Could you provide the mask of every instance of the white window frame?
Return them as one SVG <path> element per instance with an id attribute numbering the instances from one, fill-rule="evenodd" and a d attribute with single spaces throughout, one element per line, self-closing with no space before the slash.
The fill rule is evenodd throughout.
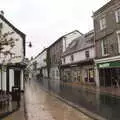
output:
<path id="1" fill-rule="evenodd" d="M 118 44 L 118 51 L 120 54 L 120 30 L 116 32 L 117 36 Z"/>
<path id="2" fill-rule="evenodd" d="M 119 23 L 120 21 L 120 8 L 116 10 L 115 13 L 116 22 Z"/>
<path id="3" fill-rule="evenodd" d="M 100 26 L 100 30 L 102 30 L 106 28 L 106 18 L 105 17 L 101 17 L 99 21 Z"/>
<path id="4" fill-rule="evenodd" d="M 104 38 L 101 42 L 102 54 L 102 56 L 108 56 L 110 54 L 106 53 L 105 55 L 104 50 L 104 45 L 103 44 Z"/>

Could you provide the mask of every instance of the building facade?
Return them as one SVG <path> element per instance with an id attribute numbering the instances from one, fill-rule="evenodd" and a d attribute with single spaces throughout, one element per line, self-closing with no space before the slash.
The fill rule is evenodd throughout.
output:
<path id="1" fill-rule="evenodd" d="M 68 82 L 79 82 L 85 84 L 89 83 L 88 84 L 92 83 L 95 84 L 94 73 L 94 60 L 95 56 L 94 41 L 94 31 L 90 31 L 90 32 L 75 39 L 71 42 L 66 50 L 62 55 L 62 64 L 61 68 L 62 74 L 61 73 L 62 79 L 63 81 Z"/>
<path id="2" fill-rule="evenodd" d="M 25 54 L 25 34 L 20 31 L 15 27 L 5 18 L 3 14 L 1 14 L 0 17 L 0 39 L 1 43 L 8 41 L 9 41 L 9 44 L 7 45 L 3 45 L 3 50 L 0 51 L 0 89 L 3 91 L 11 92 L 13 86 L 19 87 L 22 92 L 24 89 L 24 70 L 25 66 L 24 62 Z"/>
<path id="3" fill-rule="evenodd" d="M 100 87 L 98 86 L 110 87 L 116 85 L 114 86 L 119 86 L 120 84 L 120 1 L 118 0 L 112 0 L 106 4 L 95 12 L 94 11 L 93 17 L 94 23 L 95 39 L 96 57 L 95 64 L 96 62 L 96 74 L 97 86 Z"/>
<path id="4" fill-rule="evenodd" d="M 61 37 L 50 46 L 48 48 L 48 59 L 49 63 L 48 61 L 49 71 L 49 75 L 50 79 L 55 80 L 60 80 L 60 75 L 61 77 L 60 73 L 61 59 L 62 52 L 63 53 L 66 49 L 68 45 L 69 45 L 71 41 L 80 36 L 81 36 L 81 33 L 78 31 L 76 30 L 72 32 L 65 35 Z"/>
<path id="5" fill-rule="evenodd" d="M 37 66 L 36 66 L 38 79 L 39 77 L 48 78 L 48 74 L 47 63 L 47 48 L 45 49 L 40 53 L 36 56 L 36 62 Z"/>

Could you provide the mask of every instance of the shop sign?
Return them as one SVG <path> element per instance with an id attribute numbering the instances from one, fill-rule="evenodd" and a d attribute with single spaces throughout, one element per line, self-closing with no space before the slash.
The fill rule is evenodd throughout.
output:
<path id="1" fill-rule="evenodd" d="M 110 67 L 110 63 L 106 63 L 102 64 L 99 64 L 99 68 L 103 68 Z"/>
<path id="2" fill-rule="evenodd" d="M 113 62 L 101 63 L 97 65 L 99 68 L 103 68 L 116 67 L 120 67 L 120 62 L 119 61 L 115 61 Z"/>

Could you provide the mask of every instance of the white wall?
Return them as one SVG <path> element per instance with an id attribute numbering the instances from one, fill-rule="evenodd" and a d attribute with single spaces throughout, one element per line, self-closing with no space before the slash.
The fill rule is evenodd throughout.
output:
<path id="1" fill-rule="evenodd" d="M 3 91 L 6 91 L 6 71 L 2 71 L 2 87 Z"/>
<path id="2" fill-rule="evenodd" d="M 9 91 L 12 92 L 12 88 L 14 85 L 14 69 L 9 69 Z"/>
<path id="3" fill-rule="evenodd" d="M 2 30 L 2 34 L 9 32 L 15 32 L 11 35 L 7 36 L 8 39 L 12 37 L 14 40 L 18 39 L 18 41 L 15 41 L 15 46 L 10 50 L 10 46 L 8 45 L 9 46 L 4 46 L 4 51 L 8 50 L 11 51 L 11 53 L 15 53 L 15 58 L 14 56 L 11 60 L 10 55 L 7 55 L 6 58 L 3 57 L 3 54 L 1 54 L 0 64 L 1 62 L 2 64 L 2 60 L 6 59 L 5 60 L 6 64 L 7 62 L 16 63 L 17 63 L 22 61 L 24 57 L 23 41 L 20 35 L 13 30 L 10 26 L 0 19 L 0 23 L 3 23 L 3 26 L 1 30 Z"/>
<path id="4" fill-rule="evenodd" d="M 47 55 L 47 51 L 45 50 L 44 52 L 39 55 L 36 59 L 37 63 L 37 68 L 45 67 L 47 65 L 45 59 L 46 61 Z"/>
<path id="5" fill-rule="evenodd" d="M 24 88 L 24 74 L 22 69 L 21 71 L 20 79 L 21 81 L 21 89 L 23 92 Z"/>
<path id="6" fill-rule="evenodd" d="M 65 59 L 65 63 L 64 62 L 62 57 L 62 64 L 67 64 L 68 64 L 81 61 L 86 60 L 85 51 L 88 50 L 89 50 L 89 58 L 94 58 L 95 56 L 95 52 L 94 47 L 90 47 L 92 48 L 89 48 L 85 50 L 76 52 L 77 53 L 73 53 L 74 59 L 74 61 L 71 61 L 71 55 L 68 55 L 64 57 Z"/>

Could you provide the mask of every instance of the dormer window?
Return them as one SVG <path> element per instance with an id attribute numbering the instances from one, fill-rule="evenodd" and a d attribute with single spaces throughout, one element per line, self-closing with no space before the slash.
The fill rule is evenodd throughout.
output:
<path id="1" fill-rule="evenodd" d="M 102 30 L 106 28 L 106 21 L 105 17 L 102 17 L 99 22 L 100 22 L 100 30 Z"/>

